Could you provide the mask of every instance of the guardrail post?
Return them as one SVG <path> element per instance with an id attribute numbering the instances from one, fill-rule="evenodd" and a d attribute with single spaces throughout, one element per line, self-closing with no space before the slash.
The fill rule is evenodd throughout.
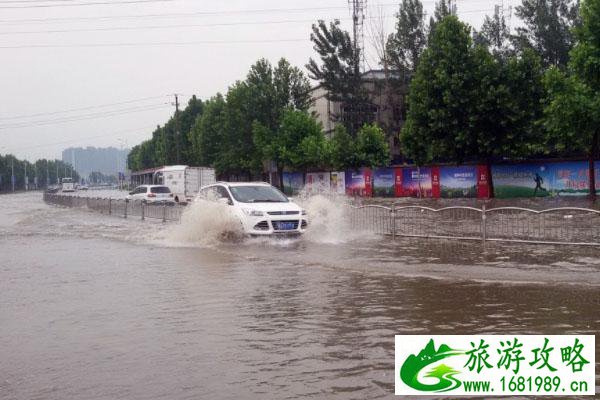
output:
<path id="1" fill-rule="evenodd" d="M 391 218 L 391 224 L 392 238 L 395 238 L 396 236 L 396 217 L 395 204 L 392 204 L 390 212 Z"/>
<path id="2" fill-rule="evenodd" d="M 486 208 L 485 203 L 482 207 L 482 220 L 481 227 L 482 241 L 485 246 L 486 239 L 487 221 L 486 223 L 487 217 L 486 212 Z"/>
<path id="3" fill-rule="evenodd" d="M 124 212 L 124 218 L 127 219 L 127 209 L 128 207 L 129 199 L 125 199 Z"/>
<path id="4" fill-rule="evenodd" d="M 141 203 L 141 219 L 142 221 L 145 220 L 145 203 L 143 200 Z"/>
<path id="5" fill-rule="evenodd" d="M 163 209 L 162 222 L 165 223 L 166 221 L 166 207 L 167 207 L 166 203 L 164 204 L 163 205 Z"/>
<path id="6" fill-rule="evenodd" d="M 110 196 L 108 199 L 108 215 L 112 215 L 112 199 Z"/>

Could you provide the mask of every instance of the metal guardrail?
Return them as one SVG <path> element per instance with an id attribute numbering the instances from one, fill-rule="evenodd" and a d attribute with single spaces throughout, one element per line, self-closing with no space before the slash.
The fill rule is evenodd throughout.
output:
<path id="1" fill-rule="evenodd" d="M 600 211 L 586 208 L 570 207 L 553 208 L 540 211 L 526 208 L 514 207 L 479 208 L 462 206 L 448 207 L 437 209 L 418 205 L 388 207 L 377 205 L 350 206 L 350 219 L 352 227 L 380 234 L 401 237 L 433 238 L 509 242 L 546 244 L 564 244 L 588 246 L 600 246 Z"/>
<path id="2" fill-rule="evenodd" d="M 132 201 L 124 199 L 119 199 L 95 197 L 67 196 L 60 194 L 44 192 L 43 198 L 45 202 L 67 207 L 84 208 L 99 212 L 103 214 L 119 216 L 126 218 L 131 217 L 137 217 L 143 220 L 147 218 L 154 219 L 158 219 L 164 222 L 169 221 L 180 221 L 184 206 L 163 204 L 153 204 L 138 200 Z"/>
<path id="3" fill-rule="evenodd" d="M 417 205 L 399 206 L 365 205 L 359 206 L 347 205 L 349 219 L 351 227 L 363 231 L 395 237 L 431 238 L 488 241 L 546 244 L 563 244 L 589 246 L 600 246 L 600 211 L 586 208 L 564 207 L 539 210 L 517 207 L 478 208 L 463 206 L 446 207 L 438 209 Z M 139 201 L 94 197 L 65 196 L 61 194 L 44 192 L 44 201 L 61 206 L 87 208 L 104 214 L 128 217 L 159 219 L 163 221 L 180 221 L 185 206 L 175 205 L 154 205 Z"/>

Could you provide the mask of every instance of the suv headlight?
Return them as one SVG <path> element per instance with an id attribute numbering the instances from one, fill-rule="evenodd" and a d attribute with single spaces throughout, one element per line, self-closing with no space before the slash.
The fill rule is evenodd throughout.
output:
<path id="1" fill-rule="evenodd" d="M 249 209 L 243 209 L 243 212 L 248 216 L 254 216 L 258 217 L 259 216 L 263 216 L 264 214 L 262 211 Z"/>

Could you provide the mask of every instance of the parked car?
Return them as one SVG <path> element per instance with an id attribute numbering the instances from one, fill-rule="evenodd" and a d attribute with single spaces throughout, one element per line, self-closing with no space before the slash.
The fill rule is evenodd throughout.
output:
<path id="1" fill-rule="evenodd" d="M 132 191 L 129 194 L 126 198 L 129 200 L 140 200 L 147 203 L 161 203 L 174 204 L 173 195 L 168 187 L 161 185 L 142 185 L 137 187 Z"/>
<path id="2" fill-rule="evenodd" d="M 231 206 L 234 213 L 240 220 L 245 232 L 251 235 L 299 234 L 304 233 L 308 226 L 307 212 L 277 189 L 267 183 L 239 182 L 234 183 L 220 182 L 201 188 L 198 194 L 198 198 L 219 202 Z"/>

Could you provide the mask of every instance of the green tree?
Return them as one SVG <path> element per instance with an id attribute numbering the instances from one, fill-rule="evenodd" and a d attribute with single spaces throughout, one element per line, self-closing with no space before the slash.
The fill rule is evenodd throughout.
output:
<path id="1" fill-rule="evenodd" d="M 388 165 L 390 160 L 390 152 L 383 130 L 373 123 L 372 125 L 364 125 L 359 131 L 357 135 L 356 148 L 357 157 L 361 165 L 367 167 L 379 167 Z"/>
<path id="2" fill-rule="evenodd" d="M 545 81 L 548 92 L 545 110 L 545 125 L 548 130 L 548 141 L 556 151 L 586 154 L 589 160 L 590 196 L 595 199 L 596 195 L 594 159 L 600 156 L 600 25 L 600 0 L 585 0 L 581 5 L 581 12 L 582 24 L 575 32 L 579 41 L 571 53 L 571 59 L 566 73 L 554 68 L 550 69 L 545 77 Z"/>
<path id="3" fill-rule="evenodd" d="M 357 155 L 355 139 L 351 136 L 343 125 L 336 125 L 331 141 L 331 162 L 333 167 L 339 170 L 357 168 L 361 166 Z"/>
<path id="4" fill-rule="evenodd" d="M 201 116 L 197 118 L 190 133 L 193 151 L 193 161 L 198 165 L 209 166 L 213 166 L 219 158 L 223 150 L 223 146 L 226 135 L 225 129 L 226 127 L 226 117 L 225 113 L 226 109 L 226 105 L 225 100 L 221 94 L 218 94 L 207 101 L 204 106 L 204 110 Z"/>
<path id="5" fill-rule="evenodd" d="M 510 51 L 509 47 L 510 41 L 510 32 L 507 25 L 506 20 L 499 7 L 496 7 L 493 16 L 486 15 L 480 31 L 478 32 L 474 32 L 474 41 L 476 45 L 481 45 L 488 48 L 495 56 L 500 57 L 508 55 Z"/>
<path id="6" fill-rule="evenodd" d="M 408 118 L 400 136 L 404 152 L 418 164 L 436 161 L 449 161 L 457 163 L 468 161 L 485 162 L 489 168 L 494 158 L 523 156 L 538 148 L 541 140 L 536 124 L 541 115 L 541 100 L 543 93 L 541 65 L 537 56 L 532 51 L 526 51 L 520 56 L 504 60 L 493 57 L 485 47 L 473 45 L 469 32 L 469 28 L 453 16 L 448 16 L 439 24 L 432 38 L 429 48 L 425 51 L 410 88 Z"/>
<path id="7" fill-rule="evenodd" d="M 341 103 L 342 112 L 338 115 L 332 115 L 336 120 L 344 125 L 353 136 L 363 124 L 372 122 L 374 117 L 373 106 L 364 87 L 359 67 L 361 58 L 360 47 L 355 44 L 347 31 L 342 30 L 338 19 L 328 25 L 322 20 L 312 26 L 311 40 L 314 44 L 314 49 L 320 58 L 321 66 L 312 57 L 306 67 L 309 72 L 309 77 L 319 82 L 326 91 L 328 100 Z"/>
<path id="8" fill-rule="evenodd" d="M 270 160 L 276 164 L 281 187 L 283 187 L 283 171 L 285 167 L 300 168 L 304 169 L 309 166 L 309 161 L 319 163 L 325 161 L 326 151 L 325 142 L 322 127 L 311 115 L 303 111 L 288 109 L 282 116 L 281 123 L 277 130 L 273 130 L 259 122 L 255 121 L 253 126 L 254 140 L 257 150 L 261 152 L 263 160 Z M 307 157 L 313 159 L 308 161 Z"/>
<path id="9" fill-rule="evenodd" d="M 535 49 L 541 57 L 544 66 L 552 66 L 565 67 L 569 59 L 569 52 L 574 45 L 575 39 L 572 32 L 572 28 L 578 25 L 580 21 L 578 15 L 579 1 L 567 0 L 523 0 L 521 5 L 516 7 L 516 15 L 523 21 L 524 26 L 516 28 L 517 34 L 513 40 L 516 48 L 521 50 L 528 47 Z"/>
<path id="10" fill-rule="evenodd" d="M 447 16 L 451 15 L 452 11 L 450 8 L 450 1 L 440 0 L 435 3 L 434 14 L 430 18 L 429 24 L 428 41 L 430 41 L 433 35 L 438 24 Z"/>
<path id="11" fill-rule="evenodd" d="M 400 73 L 401 77 L 409 77 L 415 70 L 421 55 L 426 45 L 427 40 L 425 26 L 425 21 L 422 2 L 419 0 L 402 0 L 399 10 L 397 14 L 396 28 L 395 32 L 390 35 L 386 46 L 391 69 Z"/>

